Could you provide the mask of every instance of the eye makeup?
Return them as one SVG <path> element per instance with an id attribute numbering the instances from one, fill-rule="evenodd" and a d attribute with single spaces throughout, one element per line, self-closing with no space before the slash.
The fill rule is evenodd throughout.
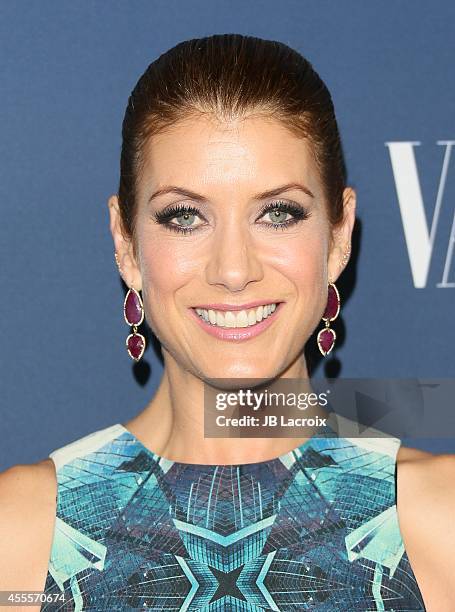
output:
<path id="1" fill-rule="evenodd" d="M 290 214 L 294 217 L 291 219 L 287 219 L 281 223 L 267 223 L 264 225 L 271 225 L 272 228 L 276 230 L 280 229 L 283 230 L 300 222 L 307 219 L 311 216 L 311 212 L 306 208 L 294 202 L 289 202 L 282 200 L 278 200 L 264 205 L 261 210 L 258 219 L 267 214 L 271 214 L 275 213 L 282 214 Z"/>
<path id="2" fill-rule="evenodd" d="M 265 204 L 262 208 L 256 221 L 268 214 L 280 215 L 287 214 L 293 215 L 291 219 L 286 219 L 282 222 L 276 223 L 260 223 L 260 225 L 269 226 L 275 230 L 284 230 L 310 217 L 311 213 L 308 209 L 294 202 L 289 202 L 282 200 L 278 200 L 273 202 Z M 157 211 L 153 213 L 154 221 L 169 230 L 185 234 L 195 233 L 204 223 L 194 227 L 181 225 L 170 222 L 174 219 L 182 219 L 189 220 L 194 216 L 204 218 L 199 209 L 192 205 L 178 204 L 166 208 L 162 211 Z"/>

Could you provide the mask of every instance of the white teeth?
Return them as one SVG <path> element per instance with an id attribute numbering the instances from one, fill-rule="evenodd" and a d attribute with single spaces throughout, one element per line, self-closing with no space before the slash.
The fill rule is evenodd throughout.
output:
<path id="1" fill-rule="evenodd" d="M 251 310 L 248 314 L 248 325 L 253 325 L 257 322 L 256 319 L 256 312 L 255 310 Z"/>
<path id="2" fill-rule="evenodd" d="M 246 310 L 242 310 L 236 313 L 236 327 L 247 327 L 248 325 L 248 316 Z"/>
<path id="3" fill-rule="evenodd" d="M 195 309 L 197 313 L 203 320 L 217 326 L 229 328 L 240 328 L 254 325 L 267 317 L 276 310 L 277 304 L 262 305 L 253 309 L 237 311 L 217 311 L 211 309 L 207 310 L 200 308 Z"/>
<path id="4" fill-rule="evenodd" d="M 216 314 L 213 310 L 209 310 L 208 313 L 210 323 L 215 324 L 216 324 Z"/>
<path id="5" fill-rule="evenodd" d="M 234 314 L 230 311 L 227 311 L 225 314 L 225 327 L 235 327 L 236 322 L 236 318 Z"/>

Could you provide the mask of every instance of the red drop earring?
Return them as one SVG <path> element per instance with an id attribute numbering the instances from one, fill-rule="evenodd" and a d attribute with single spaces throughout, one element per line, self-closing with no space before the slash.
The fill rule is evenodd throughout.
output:
<path id="1" fill-rule="evenodd" d="M 319 349 L 324 357 L 330 353 L 334 346 L 336 338 L 336 334 L 334 330 L 330 328 L 330 322 L 336 319 L 340 310 L 340 298 L 338 290 L 333 282 L 328 282 L 328 295 L 327 304 L 322 318 L 325 322 L 325 328 L 320 330 L 317 336 L 317 342 Z"/>
<path id="2" fill-rule="evenodd" d="M 133 331 L 126 339 L 126 346 L 129 356 L 136 361 L 140 360 L 144 352 L 146 343 L 143 335 L 137 332 L 137 326 L 141 324 L 144 318 L 144 312 L 142 300 L 138 291 L 131 286 L 125 297 L 123 308 L 124 318 L 127 324 L 133 326 Z M 123 277 L 117 252 L 114 252 L 115 259 L 119 272 Z"/>
<path id="3" fill-rule="evenodd" d="M 132 333 L 130 333 L 126 339 L 126 346 L 129 356 L 136 361 L 140 360 L 144 352 L 146 343 L 143 335 L 137 332 L 137 326 L 141 324 L 144 318 L 144 312 L 142 300 L 137 290 L 131 287 L 125 297 L 123 311 L 124 309 L 124 318 L 127 324 L 133 327 Z"/>

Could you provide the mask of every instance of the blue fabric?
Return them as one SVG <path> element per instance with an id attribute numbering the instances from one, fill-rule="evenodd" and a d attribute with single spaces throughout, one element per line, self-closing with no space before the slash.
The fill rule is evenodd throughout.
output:
<path id="1" fill-rule="evenodd" d="M 59 594 L 66 599 L 43 605 L 42 610 L 207 610 L 257 611 L 261 610 L 382 611 L 426 610 L 401 537 L 396 514 L 396 450 L 384 453 L 380 444 L 375 451 L 361 444 L 361 440 L 338 438 L 329 425 L 294 450 L 275 459 L 244 465 L 197 465 L 168 461 L 153 453 L 120 424 L 107 429 L 102 445 L 88 453 L 83 438 L 69 446 L 66 459 L 57 465 L 58 489 L 56 525 L 45 588 L 46 594 Z"/>

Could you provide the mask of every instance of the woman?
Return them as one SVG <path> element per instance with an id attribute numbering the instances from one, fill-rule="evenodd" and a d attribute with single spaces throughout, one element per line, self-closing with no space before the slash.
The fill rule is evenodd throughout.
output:
<path id="1" fill-rule="evenodd" d="M 145 317 L 162 345 L 164 374 L 152 401 L 131 421 L 102 429 L 59 449 L 38 464 L 14 466 L 1 475 L 1 589 L 34 589 L 62 599 L 42 605 L 42 609 L 75 610 L 428 610 L 438 612 L 455 610 L 453 503 L 454 459 L 400 446 L 397 438 L 374 445 L 330 436 L 334 429 L 313 427 L 304 438 L 205 438 L 203 410 L 204 384 L 224 390 L 240 378 L 268 380 L 309 379 L 304 346 L 322 318 L 328 328 L 317 338 L 323 355 L 331 351 L 336 338 L 328 326 L 340 310 L 335 283 L 348 261 L 355 214 L 355 192 L 346 183 L 340 140 L 330 94 L 307 60 L 282 43 L 229 34 L 182 42 L 152 63 L 141 77 L 129 99 L 124 120 L 119 192 L 109 199 L 110 224 L 119 271 L 129 289 L 124 304 L 125 321 L 132 326 L 126 347 L 133 360 L 141 359 L 146 340 L 137 329 Z"/>

